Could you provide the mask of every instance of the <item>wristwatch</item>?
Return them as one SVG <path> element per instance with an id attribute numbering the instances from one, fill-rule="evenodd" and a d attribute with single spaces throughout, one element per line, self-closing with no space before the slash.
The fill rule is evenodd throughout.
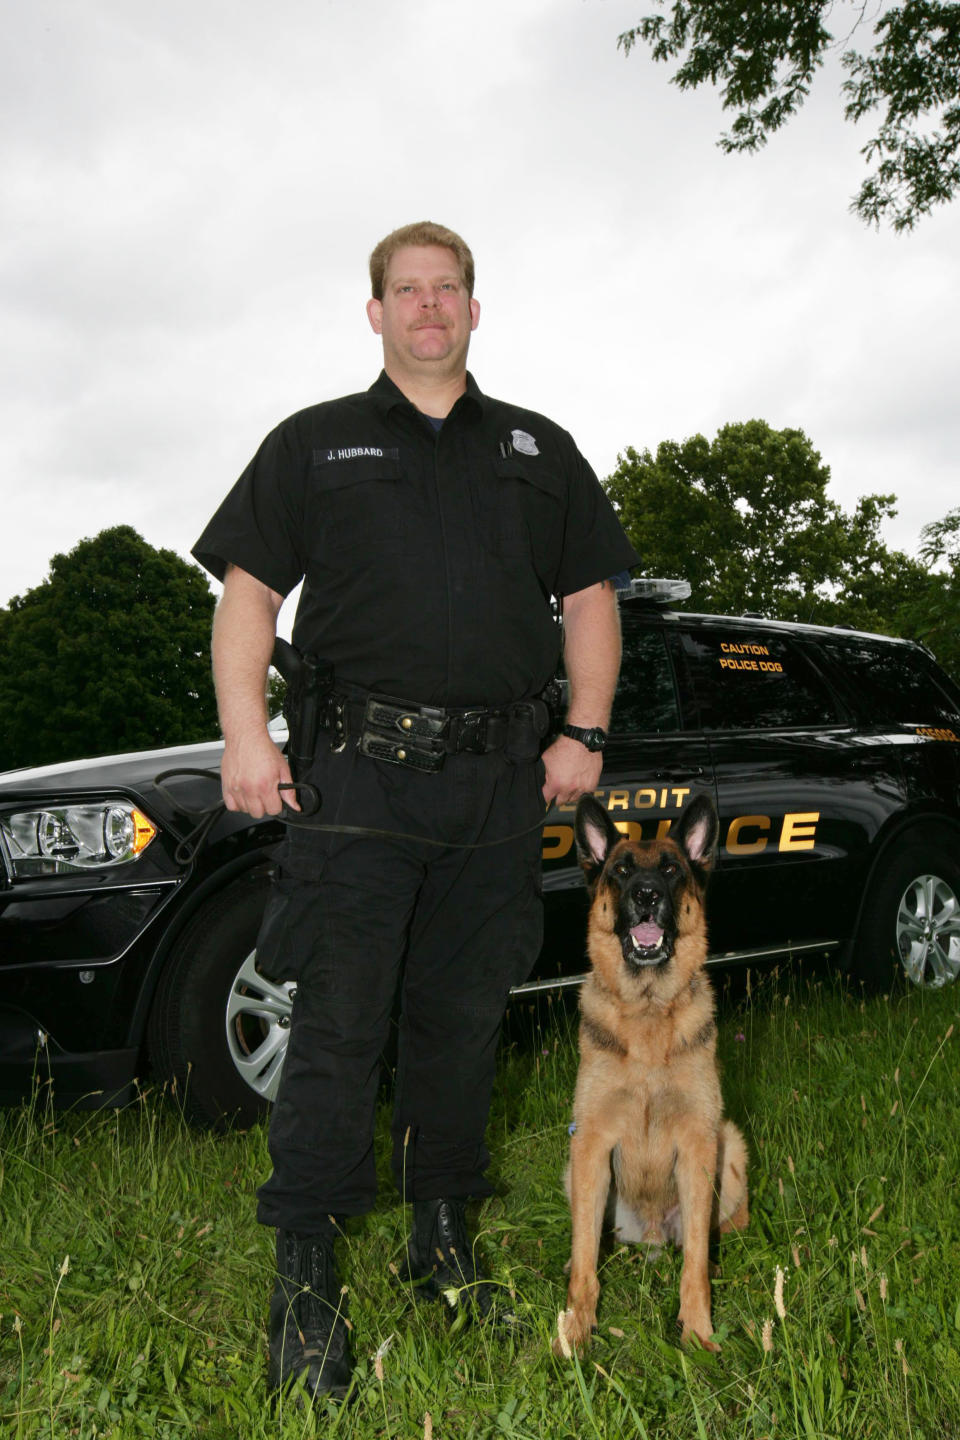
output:
<path id="1" fill-rule="evenodd" d="M 601 727 L 584 728 L 569 724 L 564 724 L 562 733 L 580 742 L 591 752 L 598 752 L 603 750 L 607 740 L 606 732 Z"/>

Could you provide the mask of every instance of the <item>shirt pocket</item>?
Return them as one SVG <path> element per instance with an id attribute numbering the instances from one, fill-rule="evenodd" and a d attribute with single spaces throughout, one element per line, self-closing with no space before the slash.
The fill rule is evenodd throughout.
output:
<path id="1" fill-rule="evenodd" d="M 371 552 L 394 551 L 403 545 L 409 530 L 410 497 L 399 457 L 385 454 L 377 456 L 358 456 L 345 459 L 317 461 L 314 466 L 314 529 L 323 546 L 341 553 L 357 550 Z"/>
<path id="2" fill-rule="evenodd" d="M 485 544 L 495 553 L 505 556 L 533 556 L 541 573 L 552 570 L 558 562 L 562 543 L 565 487 L 562 479 L 541 464 L 523 462 L 515 456 L 495 459 L 480 497 L 478 520 Z"/>

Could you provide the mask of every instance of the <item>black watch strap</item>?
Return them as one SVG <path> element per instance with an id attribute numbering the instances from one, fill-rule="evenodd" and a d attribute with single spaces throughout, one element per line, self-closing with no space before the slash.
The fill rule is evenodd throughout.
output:
<path id="1" fill-rule="evenodd" d="M 569 724 L 564 724 L 562 733 L 567 736 L 582 743 L 590 752 L 601 752 L 607 741 L 607 734 L 601 727 L 584 728 Z"/>

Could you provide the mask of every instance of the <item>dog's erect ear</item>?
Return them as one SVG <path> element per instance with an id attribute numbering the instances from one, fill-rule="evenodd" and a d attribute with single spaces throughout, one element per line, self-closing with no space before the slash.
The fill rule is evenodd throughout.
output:
<path id="1" fill-rule="evenodd" d="M 592 795 L 586 794 L 578 802 L 574 825 L 578 857 L 587 879 L 588 885 L 592 885 L 598 876 L 612 847 L 623 837 L 611 820 L 607 812 Z"/>
<path id="2" fill-rule="evenodd" d="M 719 830 L 719 823 L 716 809 L 712 799 L 707 794 L 701 794 L 692 799 L 685 808 L 671 835 L 681 847 L 693 866 L 709 871 L 714 863 Z"/>

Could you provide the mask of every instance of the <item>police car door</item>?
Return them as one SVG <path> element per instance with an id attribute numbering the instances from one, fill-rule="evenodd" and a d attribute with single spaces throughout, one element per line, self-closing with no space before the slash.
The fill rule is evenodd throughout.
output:
<path id="1" fill-rule="evenodd" d="M 692 701 L 676 668 L 677 640 L 669 620 L 651 607 L 625 608 L 621 611 L 623 650 L 620 679 L 613 709 L 600 786 L 595 792 L 617 825 L 628 836 L 648 839 L 665 834 L 691 796 L 704 790 L 716 799 L 708 743 L 695 726 Z M 572 932 L 580 937 L 579 972 L 584 970 L 582 943 L 585 932 L 586 894 L 576 855 L 573 827 L 575 805 L 554 805 L 544 827 L 543 868 L 547 938 L 540 973 L 549 974 L 552 954 L 560 965 Z"/>
<path id="2" fill-rule="evenodd" d="M 710 898 L 710 953 L 791 953 L 832 949 L 850 932 L 858 889 L 851 885 L 850 856 L 864 846 L 848 825 L 850 791 L 857 788 L 856 760 L 849 721 L 840 703 L 794 637 L 783 627 L 691 620 L 683 629 L 682 642 L 716 778 L 721 828 L 717 871 Z"/>

